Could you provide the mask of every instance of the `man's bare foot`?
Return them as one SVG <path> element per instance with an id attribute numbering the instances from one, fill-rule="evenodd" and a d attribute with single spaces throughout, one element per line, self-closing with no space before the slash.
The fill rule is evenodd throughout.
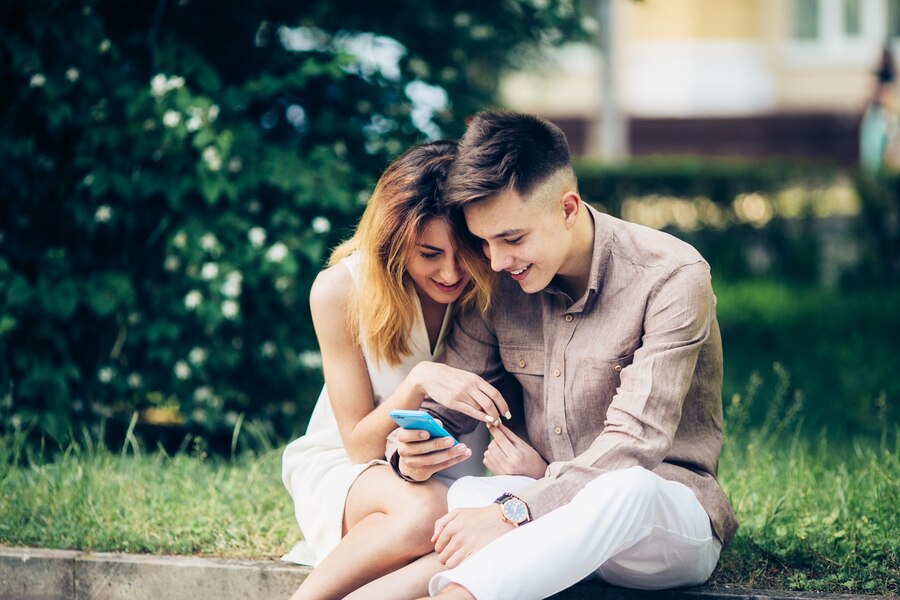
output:
<path id="1" fill-rule="evenodd" d="M 467 589 L 460 585 L 455 583 L 453 583 L 431 598 L 438 598 L 448 600 L 475 600 L 475 598 Z"/>

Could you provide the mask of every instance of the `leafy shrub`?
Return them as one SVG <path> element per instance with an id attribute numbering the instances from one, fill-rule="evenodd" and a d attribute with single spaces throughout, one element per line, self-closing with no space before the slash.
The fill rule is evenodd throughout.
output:
<path id="1" fill-rule="evenodd" d="M 122 428 L 137 409 L 143 423 L 179 424 L 209 435 L 229 435 L 241 416 L 264 421 L 272 432 L 284 438 L 301 427 L 322 384 L 307 304 L 308 289 L 329 248 L 350 231 L 378 174 L 393 156 L 417 140 L 458 133 L 464 116 L 490 100 L 501 69 L 530 46 L 579 35 L 581 18 L 570 2 L 431 5 L 357 2 L 303 3 L 280 1 L 225 4 L 211 0 L 113 2 L 100 0 L 37 2 L 11 0 L 0 7 L 0 75 L 5 83 L 0 105 L 0 394 L 0 430 L 38 420 L 40 431 L 62 442 L 83 426 L 96 427 L 103 418 Z"/>

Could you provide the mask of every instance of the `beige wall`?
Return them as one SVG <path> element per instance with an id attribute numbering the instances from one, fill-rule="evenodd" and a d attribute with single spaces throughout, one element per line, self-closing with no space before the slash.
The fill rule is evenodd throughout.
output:
<path id="1" fill-rule="evenodd" d="M 759 0 L 644 0 L 640 2 L 630 2 L 622 7 L 627 14 L 629 39 L 685 39 L 690 40 L 714 38 L 743 39 L 754 39 L 758 34 Z"/>
<path id="2" fill-rule="evenodd" d="M 883 24 L 868 22 L 866 39 L 852 41 L 830 40 L 814 45 L 798 43 L 791 38 L 791 0 L 613 0 L 617 15 L 615 31 L 617 92 L 623 112 L 636 116 L 700 116 L 764 114 L 775 112 L 819 112 L 860 114 L 873 88 L 872 71 L 878 56 L 881 37 L 872 33 Z M 551 116 L 597 118 L 602 102 L 601 72 L 604 64 L 596 49 L 583 49 L 556 51 L 544 66 L 508 76 L 501 85 L 503 102 L 512 108 Z M 868 7 L 886 5 L 886 0 L 866 0 Z M 882 18 L 877 9 L 870 17 Z"/>

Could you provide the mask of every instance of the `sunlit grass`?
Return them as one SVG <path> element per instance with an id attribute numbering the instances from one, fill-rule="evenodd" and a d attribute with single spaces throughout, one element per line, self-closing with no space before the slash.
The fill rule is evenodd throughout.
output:
<path id="1" fill-rule="evenodd" d="M 231 460 L 206 456 L 200 443 L 192 451 L 170 456 L 161 451 L 146 453 L 129 443 L 127 452 L 115 452 L 91 443 L 73 444 L 49 462 L 42 460 L 42 452 L 17 448 L 17 436 L 10 435 L 0 439 L 0 478 L 0 544 L 101 551 L 212 556 L 234 558 L 274 558 L 283 554 L 298 537 L 290 503 L 280 479 L 280 449 L 240 453 Z M 18 451 L 20 466 L 10 467 Z"/>
<path id="2" fill-rule="evenodd" d="M 759 378 L 752 378 L 746 394 L 732 398 L 727 408 L 726 435 L 719 477 L 735 509 L 741 525 L 733 545 L 724 553 L 712 583 L 745 587 L 773 587 L 806 590 L 886 594 L 900 592 L 900 519 L 896 510 L 900 502 L 900 430 L 889 430 L 883 414 L 881 439 L 856 438 L 835 446 L 825 433 L 805 436 L 799 423 L 803 399 L 799 393 L 789 398 L 788 374 L 776 364 L 779 381 L 775 396 L 767 405 L 765 422 L 747 430 L 748 414 L 759 386 Z"/>

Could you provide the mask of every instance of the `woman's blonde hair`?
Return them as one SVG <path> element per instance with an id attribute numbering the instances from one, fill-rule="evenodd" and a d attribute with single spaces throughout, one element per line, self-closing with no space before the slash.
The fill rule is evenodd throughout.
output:
<path id="1" fill-rule="evenodd" d="M 407 265 L 428 221 L 435 218 L 445 220 L 450 226 L 452 242 L 458 253 L 461 267 L 472 277 L 458 304 L 460 309 L 474 307 L 486 312 L 489 304 L 493 273 L 478 249 L 481 245 L 468 233 L 461 211 L 449 208 L 442 200 L 444 183 L 456 153 L 456 143 L 448 141 L 439 141 L 414 147 L 402 154 L 388 167 L 379 180 L 353 236 L 338 246 L 329 258 L 329 267 L 356 251 L 361 254 L 359 283 L 350 296 L 348 317 L 350 329 L 355 339 L 360 342 L 360 325 L 365 332 L 365 342 L 374 358 L 394 366 L 410 353 L 409 335 L 416 318 L 416 288 L 407 273 Z"/>

